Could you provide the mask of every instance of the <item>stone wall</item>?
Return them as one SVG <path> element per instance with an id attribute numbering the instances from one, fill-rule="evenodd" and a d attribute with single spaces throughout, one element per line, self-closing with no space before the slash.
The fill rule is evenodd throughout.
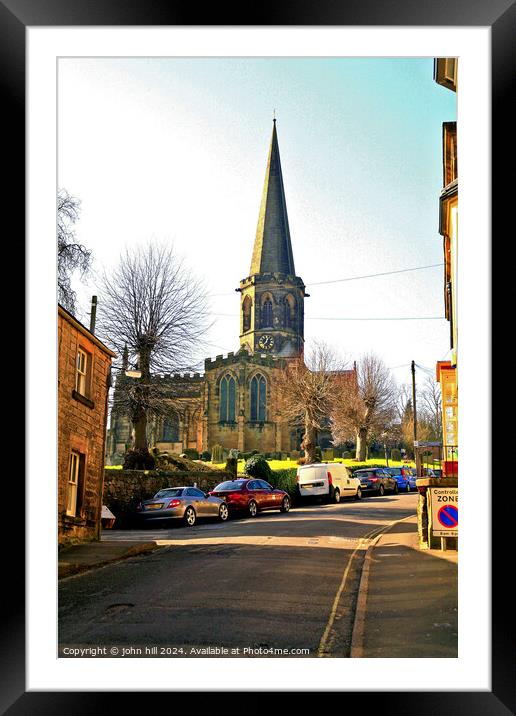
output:
<path id="1" fill-rule="evenodd" d="M 116 470 L 106 469 L 104 475 L 103 504 L 107 506 L 116 517 L 115 528 L 121 528 L 131 526 L 131 515 L 140 501 L 149 499 L 161 489 L 168 487 L 181 486 L 196 486 L 205 492 L 212 489 L 221 482 L 233 478 L 231 474 L 221 470 L 211 471 L 188 472 L 176 471 L 172 472 L 131 470 Z"/>

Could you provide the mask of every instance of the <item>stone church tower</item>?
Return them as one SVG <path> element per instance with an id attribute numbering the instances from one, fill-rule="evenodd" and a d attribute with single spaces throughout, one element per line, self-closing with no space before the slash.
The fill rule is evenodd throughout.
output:
<path id="1" fill-rule="evenodd" d="M 221 445 L 227 450 L 234 448 L 241 452 L 286 453 L 299 448 L 300 434 L 285 423 L 280 413 L 275 378 L 286 360 L 304 353 L 304 311 L 305 285 L 295 272 L 275 119 L 274 121 L 262 197 L 249 275 L 240 282 L 240 350 L 206 359 L 204 375 L 164 375 L 158 380 L 169 385 L 172 398 L 170 415 L 149 425 L 151 446 L 178 454 L 192 447 L 199 451 L 211 451 L 214 445 Z M 128 417 L 114 413 L 112 419 L 107 448 L 108 460 L 119 464 L 131 439 L 131 426 Z"/>
<path id="2" fill-rule="evenodd" d="M 240 343 L 248 352 L 266 354 L 282 357 L 292 357 L 302 353 L 304 341 L 304 309 L 305 287 L 302 279 L 296 276 L 292 249 L 275 119 L 272 134 L 249 276 L 240 282 L 241 303 L 240 320 Z"/>

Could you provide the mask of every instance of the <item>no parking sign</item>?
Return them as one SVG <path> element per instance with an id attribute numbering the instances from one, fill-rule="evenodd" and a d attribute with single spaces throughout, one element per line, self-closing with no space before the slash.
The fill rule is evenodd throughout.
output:
<path id="1" fill-rule="evenodd" d="M 441 488 L 433 487 L 429 488 L 431 507 L 431 527 L 433 536 L 440 537 L 458 537 L 458 523 L 459 519 L 458 506 L 458 487 Z"/>

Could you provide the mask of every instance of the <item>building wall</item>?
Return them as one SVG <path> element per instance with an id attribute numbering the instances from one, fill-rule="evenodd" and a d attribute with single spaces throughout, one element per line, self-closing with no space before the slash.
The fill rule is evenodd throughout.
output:
<path id="1" fill-rule="evenodd" d="M 59 307 L 58 320 L 58 538 L 60 543 L 76 539 L 94 539 L 98 537 L 103 479 L 105 434 L 107 414 L 106 401 L 112 353 L 106 349 L 101 348 L 92 335 Z M 91 356 L 88 397 L 83 399 L 76 391 L 76 360 L 79 347 Z M 75 516 L 67 515 L 67 506 L 72 450 L 79 454 L 79 481 L 77 489 L 77 507 Z"/>
<path id="2" fill-rule="evenodd" d="M 281 361 L 270 356 L 250 355 L 244 349 L 236 354 L 230 353 L 226 359 L 219 355 L 215 360 L 205 360 L 205 395 L 204 418 L 205 422 L 203 450 L 211 450 L 214 445 L 219 444 L 228 449 L 234 448 L 246 452 L 256 449 L 263 453 L 272 452 L 288 452 L 292 449 L 291 440 L 291 430 L 284 422 L 277 409 L 279 402 L 278 397 L 275 393 L 275 376 L 280 369 Z M 222 422 L 220 418 L 220 380 L 227 375 L 232 376 L 236 382 L 236 408 L 235 421 L 231 423 Z M 251 380 L 258 375 L 262 375 L 266 382 L 266 413 L 264 422 L 251 422 Z"/>

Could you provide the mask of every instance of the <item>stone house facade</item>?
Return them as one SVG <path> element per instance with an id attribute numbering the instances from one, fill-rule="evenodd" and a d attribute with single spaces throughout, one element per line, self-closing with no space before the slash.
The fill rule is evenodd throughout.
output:
<path id="1" fill-rule="evenodd" d="M 107 397 L 109 388 L 111 363 L 116 354 L 110 350 L 71 314 L 62 307 L 58 305 L 58 540 L 60 544 L 75 540 L 99 539 L 100 530 L 107 415 Z"/>

